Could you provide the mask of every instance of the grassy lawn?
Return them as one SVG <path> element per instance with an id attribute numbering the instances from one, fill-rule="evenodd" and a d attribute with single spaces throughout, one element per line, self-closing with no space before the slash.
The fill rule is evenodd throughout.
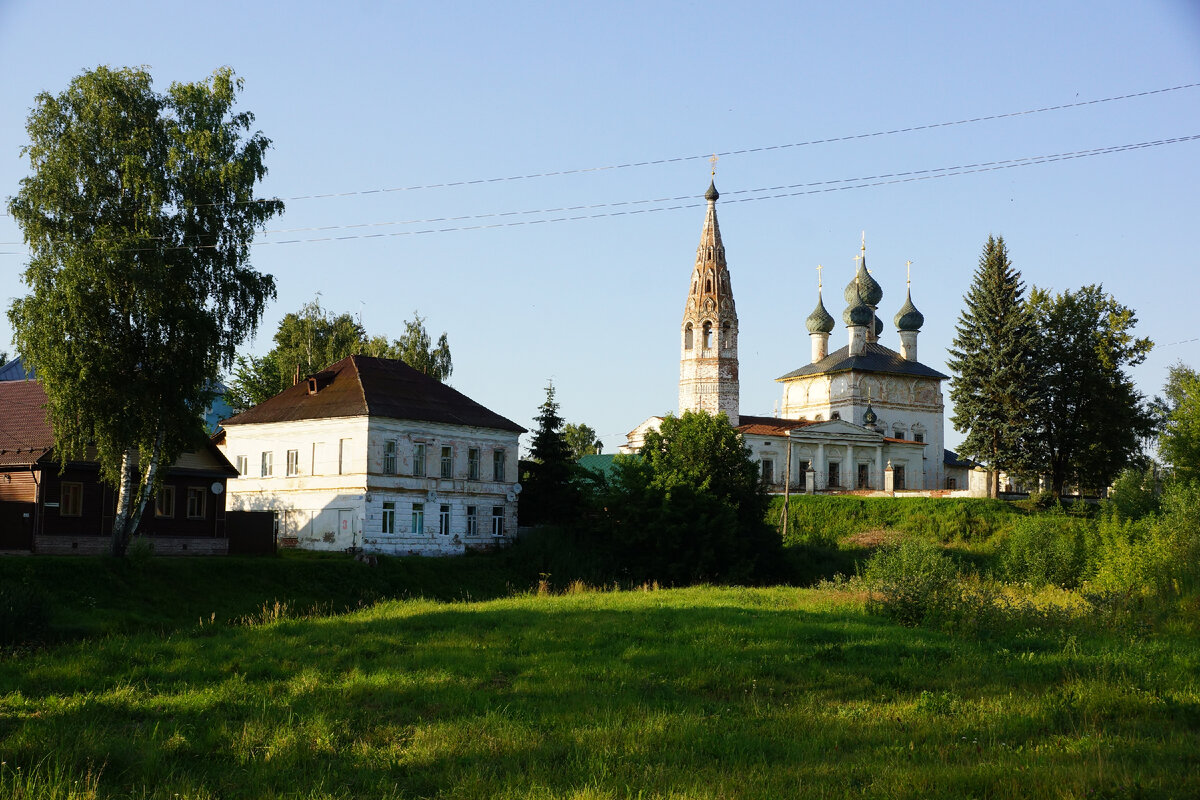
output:
<path id="1" fill-rule="evenodd" d="M 864 613 L 862 598 L 845 592 L 795 588 L 703 588 L 513 597 L 479 601 L 395 600 L 339 616 L 180 627 L 167 634 L 117 634 L 4 657 L 0 671 L 0 796 L 19 798 L 596 798 L 991 797 L 1114 798 L 1200 797 L 1200 643 L 1189 633 L 1166 630 L 1150 635 L 1021 630 L 983 641 L 900 627 Z"/>

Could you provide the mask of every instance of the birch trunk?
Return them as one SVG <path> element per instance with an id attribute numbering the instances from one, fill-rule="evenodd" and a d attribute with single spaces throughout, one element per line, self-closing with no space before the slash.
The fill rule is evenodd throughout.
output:
<path id="1" fill-rule="evenodd" d="M 130 537 L 136 531 L 148 500 L 156 483 L 161 459 L 161 451 L 164 435 L 161 430 L 156 436 L 151 456 L 148 464 L 146 464 L 140 487 L 138 499 L 132 517 L 130 527 Z"/>
<path id="2" fill-rule="evenodd" d="M 130 534 L 128 523 L 130 519 L 137 487 L 134 480 L 134 466 L 135 450 L 127 449 L 122 456 L 116 508 L 113 522 L 112 535 L 112 556 L 117 557 L 124 557 L 127 548 Z"/>

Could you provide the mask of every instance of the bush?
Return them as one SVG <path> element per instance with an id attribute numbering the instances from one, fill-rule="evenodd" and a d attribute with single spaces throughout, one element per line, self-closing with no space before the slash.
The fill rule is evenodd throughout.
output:
<path id="1" fill-rule="evenodd" d="M 49 628 L 49 605 L 44 595 L 26 583 L 22 582 L 0 585 L 0 646 L 12 646 L 43 640 Z"/>
<path id="2" fill-rule="evenodd" d="M 1051 584 L 1067 588 L 1076 588 L 1090 576 L 1094 543 L 1094 524 L 1087 520 L 1060 514 L 1050 514 L 1024 518 L 1017 523 L 1000 549 L 1000 574 L 1006 580 L 1037 585 Z"/>
<path id="3" fill-rule="evenodd" d="M 1158 513 L 1160 506 L 1157 481 L 1153 468 L 1142 470 L 1129 468 L 1122 473 L 1114 483 L 1109 497 L 1103 504 L 1105 511 L 1110 515 L 1114 515 L 1126 520 L 1136 520 Z"/>
<path id="4" fill-rule="evenodd" d="M 909 538 L 898 544 L 884 548 L 869 559 L 862 574 L 869 590 L 868 611 L 885 616 L 905 626 L 916 626 L 941 613 L 954 604 L 958 591 L 958 568 L 937 545 L 918 539 Z"/>

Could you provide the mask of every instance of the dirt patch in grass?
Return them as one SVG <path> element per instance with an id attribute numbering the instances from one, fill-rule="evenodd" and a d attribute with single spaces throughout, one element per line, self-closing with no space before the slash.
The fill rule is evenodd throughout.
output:
<path id="1" fill-rule="evenodd" d="M 902 539 L 904 534 L 898 531 L 881 528 L 861 532 L 850 536 L 844 540 L 842 544 L 866 549 L 873 548 L 895 543 Z"/>

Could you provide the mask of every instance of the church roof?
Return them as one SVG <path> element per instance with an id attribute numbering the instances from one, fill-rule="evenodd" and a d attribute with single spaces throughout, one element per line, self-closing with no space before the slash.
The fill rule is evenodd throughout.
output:
<path id="1" fill-rule="evenodd" d="M 877 343 L 865 343 L 862 353 L 851 356 L 848 345 L 833 352 L 817 363 L 807 365 L 775 379 L 781 381 L 805 376 L 850 371 L 884 373 L 943 379 L 950 377 L 918 362 L 904 359 L 900 354 Z"/>
<path id="2" fill-rule="evenodd" d="M 739 424 L 736 429 L 743 434 L 762 436 L 782 436 L 791 430 L 813 424 L 811 420 L 793 420 L 770 417 L 739 415 Z"/>
<path id="3" fill-rule="evenodd" d="M 351 355 L 256 406 L 223 422 L 224 426 L 357 416 L 372 416 L 488 428 L 523 433 L 523 427 L 490 410 L 447 385 L 410 367 L 400 360 Z"/>

